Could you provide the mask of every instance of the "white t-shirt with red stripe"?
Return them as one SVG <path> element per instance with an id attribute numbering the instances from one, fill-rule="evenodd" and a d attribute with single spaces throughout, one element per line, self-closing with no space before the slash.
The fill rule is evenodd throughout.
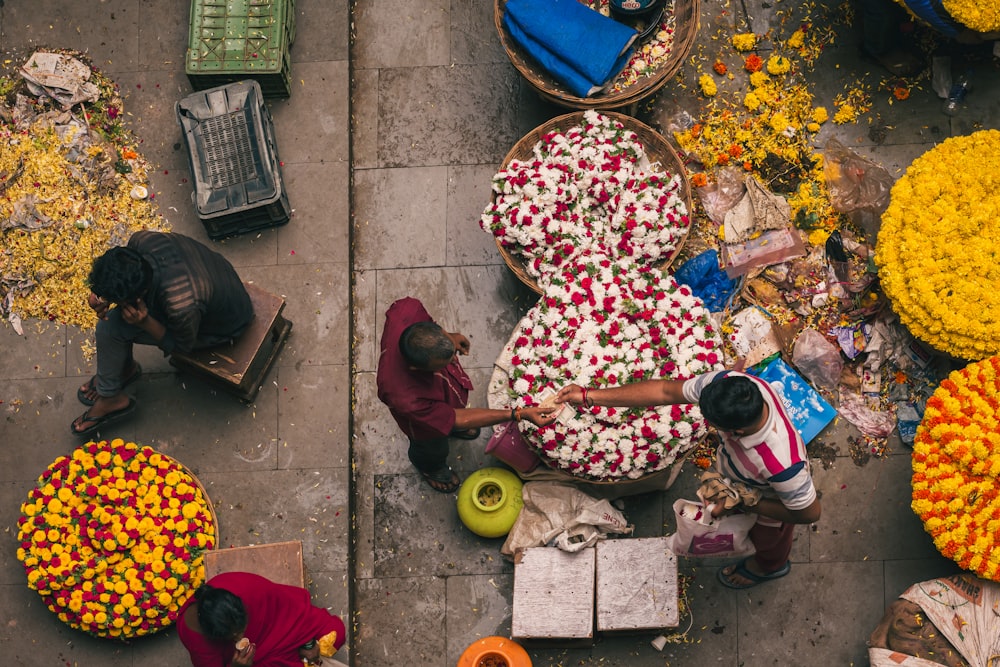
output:
<path id="1" fill-rule="evenodd" d="M 804 443 L 785 410 L 777 393 L 767 382 L 751 375 L 732 371 L 715 371 L 692 378 L 683 383 L 683 392 L 686 400 L 697 403 L 703 389 L 721 374 L 747 377 L 759 388 L 768 410 L 768 418 L 763 428 L 756 433 L 742 437 L 720 430 L 722 441 L 717 451 L 717 469 L 724 476 L 762 490 L 765 496 L 777 498 L 789 510 L 804 509 L 813 503 L 817 496 L 810 472 Z"/>

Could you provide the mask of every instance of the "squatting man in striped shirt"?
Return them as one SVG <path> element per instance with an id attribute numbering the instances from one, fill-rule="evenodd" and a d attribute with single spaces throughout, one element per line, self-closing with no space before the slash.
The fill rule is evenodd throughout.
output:
<path id="1" fill-rule="evenodd" d="M 132 355 L 134 343 L 158 346 L 164 355 L 217 345 L 235 339 L 247 328 L 253 317 L 253 307 L 249 296 L 234 268 L 223 256 L 195 240 L 181 234 L 141 231 L 132 235 L 126 247 L 113 247 L 94 261 L 88 280 L 91 290 L 87 301 L 99 318 L 96 329 L 97 373 L 78 389 L 77 398 L 90 409 L 71 423 L 71 431 L 78 435 L 88 435 L 109 423 L 127 416 L 135 410 L 135 401 L 123 390 L 141 376 L 141 368 Z"/>
<path id="2" fill-rule="evenodd" d="M 688 403 L 697 403 L 706 421 L 720 432 L 721 440 L 717 453 L 717 469 L 725 477 L 761 490 L 763 498 L 750 510 L 759 516 L 749 535 L 757 552 L 738 563 L 718 570 L 719 582 L 730 588 L 742 589 L 785 576 L 790 570 L 790 555 L 795 524 L 812 524 L 820 518 L 821 508 L 809 469 L 805 446 L 775 391 L 766 381 L 738 371 L 715 371 L 683 381 L 649 380 L 607 389 L 586 389 L 574 384 L 564 387 L 557 396 L 557 402 L 591 406 L 639 407 Z M 724 512 L 720 503 L 712 512 L 717 516 Z"/>

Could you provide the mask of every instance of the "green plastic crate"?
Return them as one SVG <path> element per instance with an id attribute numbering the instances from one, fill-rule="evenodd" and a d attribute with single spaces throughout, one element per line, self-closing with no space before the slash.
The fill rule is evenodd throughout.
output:
<path id="1" fill-rule="evenodd" d="M 186 72 L 194 90 L 203 90 L 246 79 L 257 80 L 265 97 L 288 97 L 290 93 L 290 48 L 295 36 L 295 21 L 294 0 L 191 0 L 189 44 L 186 53 Z"/>

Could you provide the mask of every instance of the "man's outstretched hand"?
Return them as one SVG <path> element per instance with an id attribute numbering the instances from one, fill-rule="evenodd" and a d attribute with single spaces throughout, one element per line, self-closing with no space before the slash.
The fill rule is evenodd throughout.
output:
<path id="1" fill-rule="evenodd" d="M 581 405 L 583 402 L 583 391 L 582 387 L 576 384 L 570 384 L 563 387 L 556 395 L 555 399 L 556 403 L 569 403 L 573 405 Z"/>
<path id="2" fill-rule="evenodd" d="M 543 408 L 536 406 L 532 407 L 520 408 L 520 412 L 521 418 L 529 421 L 539 427 L 545 426 L 552 423 L 555 419 L 559 411 L 548 408 Z"/>

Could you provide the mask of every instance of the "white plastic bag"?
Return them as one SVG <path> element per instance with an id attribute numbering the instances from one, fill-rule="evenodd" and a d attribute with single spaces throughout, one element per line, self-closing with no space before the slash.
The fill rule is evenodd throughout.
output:
<path id="1" fill-rule="evenodd" d="M 749 538 L 749 531 L 756 522 L 758 515 L 741 513 L 729 514 L 713 519 L 710 511 L 701 503 L 678 498 L 673 505 L 678 530 L 668 538 L 668 546 L 675 555 L 691 557 L 732 557 L 748 555 L 754 553 L 755 549 Z"/>
<path id="2" fill-rule="evenodd" d="M 612 506 L 608 500 L 595 498 L 571 485 L 552 482 L 527 482 L 522 489 L 523 507 L 501 550 L 502 554 L 512 559 L 519 549 L 540 546 L 553 546 L 568 552 L 576 552 L 593 545 L 611 533 L 630 534 L 634 528 L 627 523 L 623 514 Z"/>

